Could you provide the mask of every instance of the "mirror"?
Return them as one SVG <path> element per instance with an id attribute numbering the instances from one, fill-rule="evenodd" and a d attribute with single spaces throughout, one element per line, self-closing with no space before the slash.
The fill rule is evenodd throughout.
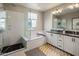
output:
<path id="1" fill-rule="evenodd" d="M 79 30 L 79 18 L 73 18 L 73 30 Z"/>

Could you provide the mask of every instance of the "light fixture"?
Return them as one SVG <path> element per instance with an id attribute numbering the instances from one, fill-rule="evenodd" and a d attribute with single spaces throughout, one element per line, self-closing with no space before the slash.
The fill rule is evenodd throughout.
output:
<path id="1" fill-rule="evenodd" d="M 74 5 L 71 5 L 66 8 L 73 9 L 74 9 Z"/>
<path id="2" fill-rule="evenodd" d="M 60 9 L 58 9 L 58 13 L 60 13 L 64 10 L 62 8 Z"/>
<path id="3" fill-rule="evenodd" d="M 73 6 L 77 8 L 79 7 L 79 4 L 77 3 Z"/>
<path id="4" fill-rule="evenodd" d="M 62 12 L 63 11 L 62 7 L 61 9 L 56 9 L 56 10 L 51 13 L 53 14 L 57 14 Z"/>
<path id="5" fill-rule="evenodd" d="M 79 3 L 75 3 L 73 4 L 72 4 L 68 6 L 65 8 L 57 8 L 54 12 L 53 10 L 52 14 L 57 14 L 62 13 L 63 10 L 68 9 L 72 9 L 79 8 Z"/>

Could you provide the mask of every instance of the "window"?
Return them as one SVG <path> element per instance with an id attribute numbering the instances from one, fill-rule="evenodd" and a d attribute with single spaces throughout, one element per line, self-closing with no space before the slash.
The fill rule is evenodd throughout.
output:
<path id="1" fill-rule="evenodd" d="M 6 15 L 4 11 L 1 11 L 0 14 L 0 30 L 4 30 L 5 28 L 5 23 Z"/>
<path id="2" fill-rule="evenodd" d="M 37 14 L 36 13 L 28 12 L 28 27 L 30 30 L 34 30 L 36 27 L 37 18 Z"/>
<path id="3" fill-rule="evenodd" d="M 0 29 L 5 29 L 5 19 L 0 19 Z"/>

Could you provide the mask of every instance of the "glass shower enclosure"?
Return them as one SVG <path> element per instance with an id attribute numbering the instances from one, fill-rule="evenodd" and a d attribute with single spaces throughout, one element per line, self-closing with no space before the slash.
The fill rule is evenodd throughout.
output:
<path id="1" fill-rule="evenodd" d="M 3 33 L 5 32 L 6 26 L 6 12 L 4 11 L 0 11 L 0 54 L 2 54 L 2 49 L 4 46 Z"/>

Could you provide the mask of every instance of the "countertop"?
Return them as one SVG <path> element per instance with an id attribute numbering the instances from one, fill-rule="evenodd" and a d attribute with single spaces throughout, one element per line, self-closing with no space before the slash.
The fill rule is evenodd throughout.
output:
<path id="1" fill-rule="evenodd" d="M 79 38 L 79 35 L 69 34 L 61 33 L 49 31 L 45 31 L 48 33 L 54 34 L 52 33 L 57 34 L 58 34 L 67 36 Z"/>

